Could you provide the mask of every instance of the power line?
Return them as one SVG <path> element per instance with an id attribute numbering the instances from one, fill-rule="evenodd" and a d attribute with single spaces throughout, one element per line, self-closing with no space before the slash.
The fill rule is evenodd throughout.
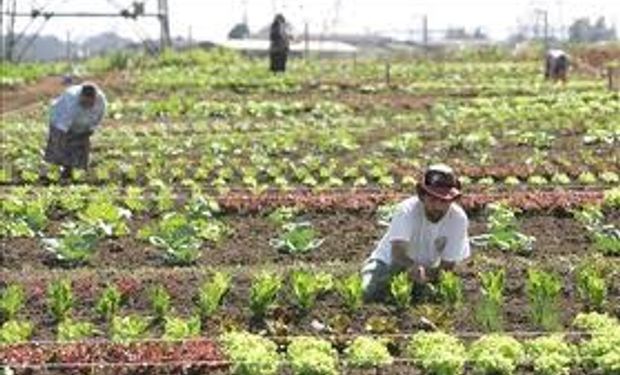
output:
<path id="1" fill-rule="evenodd" d="M 45 6 L 36 8 L 35 7 L 29 12 L 17 11 L 16 0 L 9 4 L 9 10 L 5 11 L 2 6 L 0 17 L 6 15 L 10 16 L 7 58 L 12 61 L 15 46 L 35 20 L 43 18 L 45 22 L 28 42 L 26 47 L 22 52 L 22 56 L 25 51 L 36 39 L 46 22 L 52 18 L 120 18 L 136 20 L 140 18 L 146 18 L 150 17 L 158 19 L 161 25 L 161 31 L 160 46 L 162 50 L 171 45 L 168 4 L 168 0 L 158 0 L 158 12 L 154 13 L 149 13 L 145 12 L 144 1 L 134 1 L 129 8 L 124 7 L 114 0 L 106 0 L 107 3 L 118 9 L 118 12 L 101 12 L 81 11 L 63 12 L 47 11 L 47 9 L 54 0 L 49 0 Z M 15 38 L 14 31 L 15 18 L 30 18 L 30 21 L 18 39 Z M 142 35 L 141 40 L 148 50 L 152 50 Z M 134 24 L 134 31 L 137 29 Z"/>
<path id="2" fill-rule="evenodd" d="M 142 45 L 146 48 L 148 52 L 153 53 L 157 48 L 151 44 L 150 39 L 151 39 L 148 33 L 141 28 L 139 24 L 135 23 L 130 23 L 131 27 L 142 43 Z M 124 10 L 122 6 L 114 0 L 106 0 L 110 5 L 116 8 L 120 11 Z"/>
<path id="3" fill-rule="evenodd" d="M 36 18 L 31 18 L 30 22 L 26 25 L 18 37 L 16 38 L 15 43 L 16 44 L 20 42 L 20 41 L 24 36 L 27 31 L 34 22 L 35 22 Z M 39 8 L 40 9 L 44 10 L 50 6 L 54 0 L 49 0 L 44 6 Z"/>
<path id="4" fill-rule="evenodd" d="M 17 61 L 21 61 L 23 56 L 38 37 L 42 31 L 49 19 L 48 17 L 44 17 L 43 22 L 28 41 L 27 41 L 25 46 L 17 56 Z M 13 43 L 13 49 L 26 35 L 26 33 L 31 25 L 33 24 L 37 18 L 32 18 L 30 22 L 27 24 Z M 50 7 L 55 0 L 50 0 L 38 9 L 42 12 L 49 7 Z M 66 3 L 69 0 L 63 0 L 62 4 Z M 37 2 L 34 0 L 33 4 Z"/>
<path id="5" fill-rule="evenodd" d="M 19 62 L 25 54 L 30 47 L 38 37 L 42 31 L 49 20 L 49 18 L 45 18 L 43 22 L 36 31 L 30 38 L 26 43 L 17 57 L 17 61 Z"/>

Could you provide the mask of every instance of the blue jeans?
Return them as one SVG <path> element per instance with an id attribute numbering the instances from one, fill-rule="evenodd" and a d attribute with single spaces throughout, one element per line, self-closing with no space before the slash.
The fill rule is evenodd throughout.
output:
<path id="1" fill-rule="evenodd" d="M 364 294 L 364 302 L 383 301 L 389 292 L 389 285 L 393 276 L 405 270 L 403 267 L 390 265 L 378 259 L 368 259 L 364 264 L 361 271 L 362 281 L 362 286 Z"/>

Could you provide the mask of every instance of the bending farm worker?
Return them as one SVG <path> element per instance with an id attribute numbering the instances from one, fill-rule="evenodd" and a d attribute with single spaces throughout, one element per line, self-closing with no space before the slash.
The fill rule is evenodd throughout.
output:
<path id="1" fill-rule="evenodd" d="M 450 270 L 470 256 L 470 248 L 468 236 L 468 219 L 463 209 L 455 202 L 461 195 L 459 182 L 452 169 L 448 165 L 439 164 L 428 167 L 417 187 L 417 195 L 409 198 L 399 204 L 392 218 L 389 228 L 371 255 L 365 262 L 361 271 L 362 275 L 365 301 L 383 300 L 387 294 L 392 276 L 402 272 L 408 272 L 412 282 L 424 284 L 435 279 L 441 270 Z"/>
<path id="2" fill-rule="evenodd" d="M 569 66 L 569 57 L 564 51 L 557 49 L 553 49 L 548 51 L 546 55 L 545 66 L 545 79 L 550 79 L 554 81 L 560 80 L 565 83 L 567 79 L 568 70 Z"/>
<path id="3" fill-rule="evenodd" d="M 67 180 L 71 175 L 73 168 L 87 169 L 88 165 L 90 149 L 90 137 L 103 119 L 107 105 L 105 95 L 94 83 L 85 83 L 69 87 L 62 95 L 54 100 L 51 107 L 49 133 L 45 155 L 45 161 L 62 166 L 62 178 Z"/>

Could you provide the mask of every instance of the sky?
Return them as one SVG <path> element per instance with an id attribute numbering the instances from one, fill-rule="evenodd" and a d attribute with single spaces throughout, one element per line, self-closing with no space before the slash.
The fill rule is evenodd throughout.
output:
<path id="1" fill-rule="evenodd" d="M 584 16 L 591 17 L 605 16 L 610 23 L 620 26 L 620 0 L 407 0 L 169 0 L 172 35 L 187 37 L 191 34 L 194 40 L 223 40 L 231 28 L 243 19 L 244 9 L 247 13 L 250 28 L 253 32 L 271 22 L 274 12 L 281 12 L 294 26 L 296 31 L 303 32 L 303 25 L 307 22 L 312 34 L 322 34 L 330 32 L 398 32 L 404 34 L 412 33 L 413 38 L 421 39 L 422 16 L 427 15 L 430 30 L 443 30 L 449 27 L 463 26 L 471 30 L 481 25 L 493 39 L 503 38 L 516 30 L 518 22 L 533 22 L 535 18 L 534 9 L 548 9 L 550 26 L 559 29 L 562 24 L 568 26 L 575 18 Z M 159 23 L 154 19 L 144 19 L 138 22 L 121 19 L 83 19 L 53 18 L 44 24 L 41 33 L 66 38 L 68 31 L 73 41 L 79 41 L 89 36 L 103 32 L 112 31 L 129 38 L 159 38 Z M 48 4 L 46 10 L 59 12 L 72 11 L 115 12 L 130 5 L 133 0 L 18 0 L 18 10 L 28 12 L 34 7 L 39 8 Z M 157 0 L 145 0 L 146 12 L 156 12 Z M 18 33 L 30 22 L 28 18 L 19 20 L 16 27 Z M 42 19 L 30 24 L 28 31 L 35 32 L 43 23 Z M 340 2 L 339 13 L 335 8 Z"/>

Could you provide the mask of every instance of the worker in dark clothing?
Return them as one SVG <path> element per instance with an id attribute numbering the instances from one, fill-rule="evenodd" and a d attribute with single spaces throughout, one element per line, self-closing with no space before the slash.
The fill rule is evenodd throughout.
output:
<path id="1" fill-rule="evenodd" d="M 270 70 L 275 73 L 281 72 L 285 72 L 291 38 L 288 32 L 285 18 L 281 14 L 277 14 L 271 26 L 270 35 Z"/>
<path id="2" fill-rule="evenodd" d="M 545 70 L 545 79 L 549 80 L 550 79 L 556 82 L 560 80 L 565 83 L 566 82 L 569 65 L 569 57 L 564 51 L 556 49 L 548 51 L 546 55 Z"/>

